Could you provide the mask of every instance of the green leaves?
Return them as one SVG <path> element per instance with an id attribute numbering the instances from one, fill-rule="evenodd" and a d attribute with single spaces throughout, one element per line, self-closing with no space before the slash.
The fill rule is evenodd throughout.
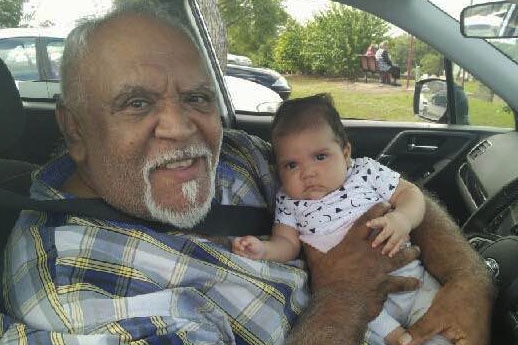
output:
<path id="1" fill-rule="evenodd" d="M 0 0 L 0 28 L 8 28 L 17 27 L 21 18 L 22 14 L 22 5 L 25 0 Z"/>
<path id="2" fill-rule="evenodd" d="M 282 71 L 331 76 L 338 76 L 348 78 L 355 78 L 359 71 L 359 65 L 356 55 L 364 52 L 371 42 L 379 42 L 383 40 L 389 30 L 389 26 L 385 21 L 366 13 L 346 6 L 335 4 L 328 11 L 316 16 L 312 21 L 303 26 L 290 24 L 281 34 L 277 42 L 274 55 L 276 67 Z"/>
<path id="3" fill-rule="evenodd" d="M 279 29 L 285 25 L 287 20 L 288 16 L 283 7 L 281 0 L 218 0 L 219 9 L 226 24 L 228 38 L 229 52 L 234 54 L 250 56 L 255 63 L 262 65 L 268 65 L 272 61 L 271 56 L 274 50 L 274 43 L 278 35 Z"/>

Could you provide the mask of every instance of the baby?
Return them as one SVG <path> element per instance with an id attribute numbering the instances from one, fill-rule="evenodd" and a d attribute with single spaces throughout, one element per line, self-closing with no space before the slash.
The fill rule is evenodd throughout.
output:
<path id="1" fill-rule="evenodd" d="M 369 158 L 351 158 L 351 147 L 339 115 L 333 104 L 332 98 L 327 93 L 313 96 L 285 101 L 278 110 L 272 125 L 272 144 L 281 186 L 276 198 L 275 222 L 270 239 L 263 241 L 253 236 L 238 237 L 233 240 L 232 247 L 234 253 L 253 259 L 262 259 L 283 262 L 295 259 L 300 253 L 301 241 L 325 253 L 339 243 L 357 218 L 376 203 L 387 200 L 392 206 L 392 211 L 381 217 L 368 221 L 367 226 L 380 231 L 371 245 L 375 247 L 382 245 L 382 253 L 392 256 L 409 243 L 409 232 L 422 222 L 425 208 L 423 195 L 418 187 L 401 178 L 399 174 Z M 436 280 L 426 272 L 420 262 L 416 260 L 391 274 L 418 278 L 423 283 L 418 291 L 389 295 L 383 310 L 375 320 L 370 322 L 366 338 L 369 344 L 399 344 L 398 339 L 405 331 L 405 327 L 412 324 L 424 314 L 440 286 Z M 425 344 L 451 344 L 444 337 L 437 335 Z"/>

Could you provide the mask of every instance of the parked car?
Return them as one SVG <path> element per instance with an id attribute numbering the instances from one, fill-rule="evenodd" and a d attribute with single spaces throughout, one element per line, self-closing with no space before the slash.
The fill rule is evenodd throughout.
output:
<path id="1" fill-rule="evenodd" d="M 252 61 L 249 57 L 240 55 L 231 54 L 227 54 L 227 63 L 232 64 L 248 66 L 252 66 Z"/>
<path id="2" fill-rule="evenodd" d="M 458 5 L 453 10 L 450 5 L 459 1 L 419 0 L 401 1 L 358 0 L 338 0 L 337 2 L 374 15 L 402 28 L 411 35 L 430 45 L 445 57 L 445 77 L 442 83 L 446 90 L 434 110 L 435 122 L 423 121 L 423 115 L 424 101 L 430 101 L 422 90 L 432 90 L 432 80 L 422 80 L 417 83 L 414 99 L 417 108 L 415 121 L 402 122 L 372 119 L 386 111 L 383 101 L 372 102 L 377 106 L 369 110 L 373 118 L 342 119 L 353 146 L 353 157 L 365 156 L 377 159 L 428 191 L 446 208 L 472 246 L 485 261 L 498 289 L 498 297 L 495 302 L 491 334 L 491 345 L 518 344 L 518 273 L 515 266 L 518 261 L 518 161 L 515 156 L 518 146 L 518 54 L 515 49 L 517 36 L 503 39 L 496 37 L 492 39 L 465 37 L 462 33 Z M 48 159 L 55 136 L 46 134 L 55 129 L 53 110 L 26 102 L 27 124 L 31 125 L 44 118 L 48 128 L 39 123 L 36 129 L 22 127 L 18 145 L 26 162 L 40 164 Z M 215 78 L 224 127 L 239 129 L 268 140 L 272 116 L 240 110 L 231 101 L 241 97 L 232 95 L 231 85 L 215 67 L 212 71 Z M 487 105 L 474 98 L 475 91 L 466 93 L 469 101 L 469 120 L 462 126 L 460 116 L 455 110 L 454 76 L 452 72 L 452 62 L 469 72 L 494 99 L 492 103 L 502 104 L 495 110 L 488 110 Z M 183 2 L 198 33 L 204 33 L 203 16 L 191 0 Z M 214 66 L 218 65 L 215 53 L 206 35 L 199 34 L 204 40 L 201 45 Z M 352 98 L 352 107 L 363 108 L 368 106 L 366 99 Z M 5 133 L 13 131 L 13 127 L 1 126 L 0 141 L 6 137 Z M 475 112 L 484 122 L 484 126 L 472 125 Z M 510 125 L 496 126 L 491 123 L 505 117 Z M 13 223 L 4 221 L 1 234 L 8 233 Z M 8 162 L 1 162 L 5 173 L 9 171 Z M 409 102 L 408 107 L 400 111 L 412 111 L 413 104 Z M 451 262 L 456 262 L 455 253 L 451 253 Z M 24 61 L 25 57 L 15 57 L 15 61 Z M 437 122 L 440 117 L 445 123 Z"/>
<path id="3" fill-rule="evenodd" d="M 236 77 L 252 81 L 265 86 L 277 92 L 283 100 L 288 99 L 291 93 L 291 87 L 285 77 L 276 71 L 271 69 L 231 64 L 227 64 L 225 74 Z"/>
<path id="4" fill-rule="evenodd" d="M 59 93 L 59 68 L 64 45 L 64 38 L 66 37 L 67 31 L 50 28 L 14 28 L 10 29 L 0 29 L 0 57 L 6 64 L 9 68 L 18 86 L 20 93 L 24 99 L 32 99 L 33 101 L 50 102 L 54 102 L 53 98 Z"/>
<path id="5" fill-rule="evenodd" d="M 234 108 L 238 109 L 243 112 L 258 113 L 274 113 L 282 102 L 281 97 L 274 91 L 262 85 L 248 80 L 227 75 L 224 76 Z"/>
<path id="6" fill-rule="evenodd" d="M 17 84 L 22 100 L 33 105 L 37 102 L 41 106 L 46 103 L 52 107 L 60 93 L 59 70 L 64 44 L 67 32 L 54 29 L 28 28 L 14 28 L 12 29 L 0 29 L 0 58 L 6 63 Z M 241 111 L 256 112 L 274 112 L 282 101 L 279 95 L 268 88 L 259 84 L 230 76 L 224 76 L 235 108 Z"/>

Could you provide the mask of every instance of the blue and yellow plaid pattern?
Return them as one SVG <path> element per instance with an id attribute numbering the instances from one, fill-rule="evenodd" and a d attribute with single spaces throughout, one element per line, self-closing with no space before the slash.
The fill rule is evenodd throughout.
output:
<path id="1" fill-rule="evenodd" d="M 174 231 L 159 232 L 147 227 L 78 217 L 62 214 L 23 211 L 12 233 L 7 247 L 3 282 L 6 305 L 10 316 L 1 315 L 2 343 L 35 344 L 282 344 L 293 323 L 308 303 L 307 275 L 299 261 L 286 265 L 270 262 L 249 260 L 232 254 L 227 248 L 203 238 Z M 242 132 L 226 130 L 218 172 L 216 201 L 221 203 L 273 207 L 275 188 L 267 144 Z M 57 190 L 73 171 L 74 165 L 67 155 L 41 168 L 35 179 L 32 190 L 33 197 L 43 199 L 68 198 Z"/>

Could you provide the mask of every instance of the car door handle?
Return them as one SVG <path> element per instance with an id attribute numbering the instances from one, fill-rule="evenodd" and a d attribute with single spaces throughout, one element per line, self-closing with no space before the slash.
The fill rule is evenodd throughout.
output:
<path id="1" fill-rule="evenodd" d="M 407 149 L 411 152 L 433 152 L 437 150 L 438 150 L 439 147 L 435 145 L 418 145 L 414 143 L 409 143 Z"/>

